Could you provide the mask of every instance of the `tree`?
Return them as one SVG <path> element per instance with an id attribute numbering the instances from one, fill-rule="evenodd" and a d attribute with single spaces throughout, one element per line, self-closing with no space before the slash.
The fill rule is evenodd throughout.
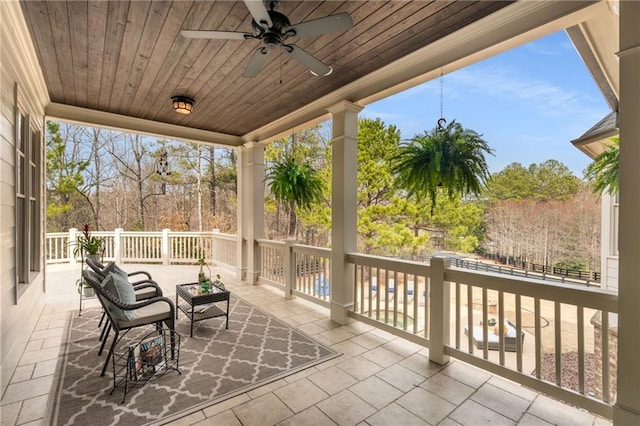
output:
<path id="1" fill-rule="evenodd" d="M 303 209 L 310 209 L 312 203 L 321 201 L 323 197 L 323 182 L 318 175 L 318 172 L 309 164 L 298 160 L 291 154 L 285 154 L 281 160 L 275 161 L 269 165 L 265 177 L 270 191 L 276 200 L 288 204 L 289 208 L 289 235 L 295 238 L 297 231 L 297 217 L 295 211 L 296 208 Z"/>
<path id="2" fill-rule="evenodd" d="M 618 172 L 619 164 L 619 137 L 611 138 L 611 144 L 608 149 L 599 154 L 592 163 L 587 166 L 585 176 L 592 185 L 595 192 L 600 193 L 606 192 L 613 196 L 619 192 L 619 176 Z"/>
<path id="3" fill-rule="evenodd" d="M 494 154 L 488 144 L 479 134 L 472 130 L 464 128 L 454 120 L 444 127 L 437 127 L 426 133 L 414 136 L 409 142 L 401 145 L 393 159 L 392 170 L 400 187 L 407 190 L 409 196 L 416 196 L 419 200 L 429 197 L 431 201 L 431 213 L 433 214 L 436 204 L 436 194 L 441 187 L 451 199 L 454 195 L 479 194 L 489 175 L 488 167 L 485 158 L 485 154 Z"/>
<path id="4" fill-rule="evenodd" d="M 491 201 L 504 200 L 537 200 L 541 201 L 562 200 L 567 200 L 573 197 L 579 191 L 580 181 L 564 164 L 556 160 L 551 159 L 539 164 L 533 163 L 526 168 L 519 163 L 512 163 L 499 172 L 493 174 L 488 181 L 483 195 Z"/>

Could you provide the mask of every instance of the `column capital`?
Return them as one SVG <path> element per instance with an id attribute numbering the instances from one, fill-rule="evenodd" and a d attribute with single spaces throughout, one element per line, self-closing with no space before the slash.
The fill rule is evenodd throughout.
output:
<path id="1" fill-rule="evenodd" d="M 239 148 L 243 150 L 247 150 L 257 148 L 265 149 L 265 143 L 257 141 L 251 141 L 243 144 L 239 147 Z"/>
<path id="2" fill-rule="evenodd" d="M 349 112 L 358 113 L 365 108 L 361 106 L 347 100 L 343 100 L 336 104 L 327 108 L 327 109 L 332 115 L 343 112 Z"/>

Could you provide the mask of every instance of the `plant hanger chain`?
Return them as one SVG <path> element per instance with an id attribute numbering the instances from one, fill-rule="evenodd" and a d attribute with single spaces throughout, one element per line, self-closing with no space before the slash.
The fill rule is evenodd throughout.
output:
<path id="1" fill-rule="evenodd" d="M 443 75 L 443 68 L 441 68 L 440 73 L 440 117 L 437 122 L 437 130 L 443 130 L 446 123 L 447 122 L 445 118 L 444 119 L 443 108 L 444 104 L 443 97 L 444 82 Z"/>

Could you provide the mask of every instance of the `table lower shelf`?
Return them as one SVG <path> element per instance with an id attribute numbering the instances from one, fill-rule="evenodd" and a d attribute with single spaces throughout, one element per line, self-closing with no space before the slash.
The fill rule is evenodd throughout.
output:
<path id="1" fill-rule="evenodd" d="M 190 320 L 190 337 L 193 337 L 193 324 L 199 321 L 219 317 L 225 317 L 225 328 L 228 329 L 229 317 L 229 303 L 227 299 L 227 312 L 217 306 L 214 303 L 198 305 L 193 306 L 188 303 L 179 303 L 178 306 L 179 310 L 183 312 Z"/>

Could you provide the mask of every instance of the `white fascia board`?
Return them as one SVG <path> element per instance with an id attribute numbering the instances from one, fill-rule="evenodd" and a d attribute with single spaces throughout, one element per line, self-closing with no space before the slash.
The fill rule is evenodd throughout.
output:
<path id="1" fill-rule="evenodd" d="M 231 147 L 237 147 L 243 144 L 243 139 L 237 136 L 198 129 L 127 116 L 57 103 L 50 103 L 45 109 L 45 113 L 48 118 L 85 125 L 94 126 L 128 132 L 134 132 L 169 139 Z"/>

